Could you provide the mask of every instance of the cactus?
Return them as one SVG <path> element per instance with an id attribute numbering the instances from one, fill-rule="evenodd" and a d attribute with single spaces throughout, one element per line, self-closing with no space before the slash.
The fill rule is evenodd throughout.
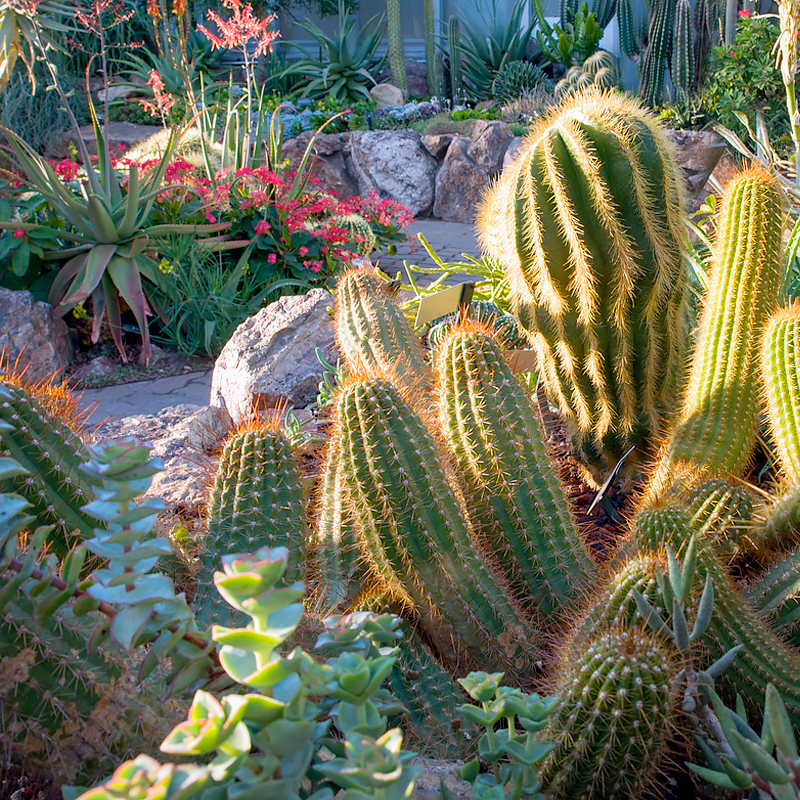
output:
<path id="1" fill-rule="evenodd" d="M 20 379 L 12 375 L 0 379 L 0 455 L 14 459 L 22 466 L 26 474 L 0 482 L 0 491 L 20 493 L 33 507 L 32 511 L 41 525 L 50 524 L 56 526 L 49 539 L 49 550 L 61 558 L 81 540 L 92 535 L 96 520 L 82 511 L 82 507 L 94 498 L 95 483 L 79 470 L 89 457 L 82 440 L 73 426 L 78 419 L 75 401 L 65 389 L 48 384 L 26 387 Z"/>
<path id="2" fill-rule="evenodd" d="M 561 703 L 540 735 L 543 740 L 557 744 L 538 768 L 545 800 L 589 800 L 611 798 L 638 798 L 655 783 L 676 739 L 674 721 L 680 710 L 680 700 L 671 679 L 676 672 L 676 655 L 663 641 L 645 630 L 635 629 L 608 632 L 585 642 L 580 658 L 563 662 L 556 686 L 560 689 Z"/>
<path id="3" fill-rule="evenodd" d="M 323 617 L 334 611 L 345 611 L 350 609 L 364 587 L 369 581 L 361 553 L 361 541 L 355 525 L 348 511 L 348 500 L 344 489 L 340 455 L 341 445 L 340 432 L 337 428 L 331 435 L 318 494 L 318 505 L 315 530 L 312 535 L 309 557 L 313 595 Z"/>
<path id="4" fill-rule="evenodd" d="M 152 753 L 177 720 L 174 703 L 166 703 L 161 699 L 166 687 L 156 679 L 140 685 L 135 678 L 136 664 L 111 643 L 102 648 L 86 647 L 99 621 L 94 614 L 76 618 L 69 609 L 62 608 L 49 618 L 36 619 L 41 606 L 27 594 L 22 594 L 6 605 L 0 618 L 0 708 L 3 719 L 3 741 L 6 754 L 32 774 L 44 775 L 59 783 L 72 783 L 78 778 L 88 781 L 98 780 L 117 760 L 146 749 Z"/>
<path id="5" fill-rule="evenodd" d="M 452 97 L 454 102 L 458 102 L 463 94 L 462 52 L 460 22 L 455 15 L 451 15 L 448 22 L 448 38 L 450 67 L 451 89 Z"/>
<path id="6" fill-rule="evenodd" d="M 593 87 L 600 90 L 616 88 L 621 84 L 622 78 L 617 58 L 607 50 L 599 50 L 578 66 L 570 67 L 565 76 L 555 85 L 555 94 L 557 98 L 561 99 L 573 93 L 587 90 Z"/>
<path id="7" fill-rule="evenodd" d="M 629 59 L 639 55 L 640 51 L 640 44 L 647 32 L 645 25 L 636 26 L 631 1 L 632 0 L 618 0 L 618 9 L 617 16 L 619 28 L 620 43 L 622 51 Z"/>
<path id="8" fill-rule="evenodd" d="M 796 671 L 797 655 L 768 626 L 741 594 L 709 542 L 699 539 L 697 560 L 699 577 L 710 576 L 714 589 L 714 613 L 702 641 L 710 664 L 737 645 L 743 646 L 733 664 L 720 679 L 720 690 L 731 697 L 741 694 L 749 708 L 757 710 L 768 683 L 773 683 L 785 699 L 794 724 L 800 723 L 800 680 Z M 644 553 L 659 549 L 666 543 L 677 549 L 686 543 L 696 530 L 688 508 L 673 502 L 640 511 L 635 520 L 634 542 Z"/>
<path id="9" fill-rule="evenodd" d="M 781 469 L 792 485 L 800 485 L 800 352 L 800 301 L 776 312 L 770 319 L 766 327 L 761 352 L 761 368 L 770 427 L 775 444 Z"/>
<path id="10" fill-rule="evenodd" d="M 377 239 L 376 235 L 368 221 L 361 215 L 355 213 L 342 216 L 336 220 L 337 227 L 344 228 L 347 232 L 348 242 L 351 246 L 354 245 L 357 253 L 362 256 L 371 254 L 377 247 Z"/>
<path id="11" fill-rule="evenodd" d="M 767 614 L 766 618 L 774 631 L 785 637 L 796 647 L 800 647 L 800 551 L 794 550 L 785 555 L 747 588 L 746 598 L 754 607 Z"/>
<path id="12" fill-rule="evenodd" d="M 460 492 L 441 451 L 419 416 L 393 385 L 379 377 L 360 376 L 344 387 L 337 405 L 342 434 L 342 468 L 371 566 L 396 601 L 414 608 L 435 646 L 447 661 L 463 669 L 466 662 L 492 669 L 507 666 L 520 681 L 536 672 L 537 634 L 535 623 L 508 591 L 508 587 L 490 567 L 497 566 L 475 548 L 475 536 Z"/>
<path id="13" fill-rule="evenodd" d="M 441 50 L 437 50 L 434 59 L 434 85 L 431 91 L 432 95 L 439 99 L 444 99 L 446 90 L 445 83 L 445 53 Z"/>
<path id="14" fill-rule="evenodd" d="M 540 425 L 521 384 L 516 379 L 486 327 L 468 320 L 452 330 L 442 344 L 437 359 L 441 425 L 454 455 L 457 470 L 465 482 L 481 544 L 496 556 L 509 582 L 520 596 L 532 599 L 546 619 L 564 612 L 585 590 L 594 575 L 593 565 L 571 517 L 563 489 L 549 459 Z"/>
<path id="15" fill-rule="evenodd" d="M 677 0 L 653 0 L 652 10 L 650 15 L 648 33 L 648 46 L 643 56 L 639 92 L 645 104 L 651 107 L 655 107 L 660 104 L 663 88 L 666 65 L 672 40 Z"/>
<path id="16" fill-rule="evenodd" d="M 594 92 L 572 96 L 558 106 L 528 138 L 528 147 L 485 196 L 477 221 L 485 251 L 502 261 L 521 323 L 529 330 L 540 359 L 541 377 L 549 395 L 566 420 L 578 454 L 599 481 L 632 446 L 646 447 L 651 434 L 661 433 L 675 403 L 685 352 L 684 321 L 687 283 L 682 263 L 682 208 L 683 180 L 671 147 L 655 119 L 633 100 L 609 93 Z M 628 457 L 626 467 L 632 469 L 637 459 Z"/>
<path id="17" fill-rule="evenodd" d="M 604 29 L 612 20 L 617 10 L 617 0 L 594 0 L 591 11 L 600 29 Z"/>
<path id="18" fill-rule="evenodd" d="M 768 549 L 775 549 L 798 542 L 800 531 L 800 485 L 795 485 L 781 493 L 774 501 L 767 504 L 760 510 L 764 518 L 762 524 L 756 527 L 752 533 L 758 545 Z"/>
<path id="19" fill-rule="evenodd" d="M 393 83 L 407 95 L 408 87 L 408 80 L 405 66 L 401 22 L 401 0 L 387 0 L 387 21 L 388 51 Z"/>
<path id="20" fill-rule="evenodd" d="M 438 52 L 436 48 L 436 20 L 433 10 L 433 0 L 423 0 L 422 18 L 425 41 L 425 76 L 428 82 L 428 94 L 441 99 L 444 86 L 444 76 L 442 72 L 442 62 L 436 58 Z"/>
<path id="21" fill-rule="evenodd" d="M 431 351 L 431 361 L 435 360 L 436 353 L 443 340 L 459 322 L 465 313 L 469 318 L 481 322 L 491 328 L 493 336 L 507 349 L 525 349 L 528 345 L 528 339 L 513 315 L 503 313 L 493 302 L 480 300 L 473 300 L 466 309 L 456 313 L 449 314 L 433 323 L 427 332 L 427 344 Z"/>
<path id="22" fill-rule="evenodd" d="M 367 368 L 391 371 L 397 379 L 410 387 L 429 377 L 429 371 L 423 357 L 420 346 L 408 322 L 390 296 L 385 282 L 372 272 L 365 270 L 347 272 L 340 280 L 337 287 L 336 325 L 339 347 L 345 362 L 351 369 Z"/>
<path id="23" fill-rule="evenodd" d="M 687 102 L 694 73 L 692 47 L 692 12 L 690 0 L 676 0 L 672 45 L 670 59 L 670 76 L 675 88 L 676 100 Z"/>
<path id="24" fill-rule="evenodd" d="M 282 432 L 277 416 L 271 420 L 254 422 L 232 433 L 225 444 L 219 459 L 207 507 L 207 530 L 198 581 L 201 590 L 196 599 L 198 618 L 210 623 L 229 624 L 218 615 L 236 612 L 214 592 L 209 592 L 202 588 L 212 585 L 214 573 L 219 570 L 222 556 L 234 552 L 253 552 L 260 547 L 286 547 L 288 552 L 285 581 L 291 583 L 305 576 L 306 527 L 303 494 L 292 444 Z"/>
<path id="25" fill-rule="evenodd" d="M 718 219 L 712 266 L 689 377 L 680 415 L 650 484 L 650 496 L 657 496 L 680 477 L 691 481 L 702 471 L 741 473 L 748 465 L 755 442 L 757 426 L 758 376 L 758 347 L 770 314 L 775 309 L 782 278 L 781 237 L 783 222 L 783 194 L 777 179 L 757 166 L 738 175 L 728 187 Z"/>
<path id="26" fill-rule="evenodd" d="M 501 106 L 519 97 L 526 92 L 534 90 L 547 83 L 546 77 L 540 66 L 531 62 L 516 60 L 505 62 L 498 72 L 492 84 L 492 94 L 495 101 Z"/>

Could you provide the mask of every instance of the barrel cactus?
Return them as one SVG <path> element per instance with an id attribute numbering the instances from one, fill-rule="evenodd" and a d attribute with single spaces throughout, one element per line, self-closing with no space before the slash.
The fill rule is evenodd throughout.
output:
<path id="1" fill-rule="evenodd" d="M 646 449 L 652 437 L 663 434 L 677 400 L 686 348 L 685 320 L 687 280 L 683 266 L 683 181 L 671 147 L 656 119 L 633 100 L 610 93 L 594 91 L 573 95 L 558 106 L 529 136 L 521 155 L 484 197 L 477 223 L 485 251 L 502 262 L 511 287 L 515 308 L 535 347 L 547 393 L 567 421 L 575 450 L 597 481 L 601 479 L 631 447 Z M 626 463 L 631 468 L 636 460 L 632 453 Z"/>

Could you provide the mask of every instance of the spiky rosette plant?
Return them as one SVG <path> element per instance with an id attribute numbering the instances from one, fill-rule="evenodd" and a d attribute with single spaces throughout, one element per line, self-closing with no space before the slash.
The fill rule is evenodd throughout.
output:
<path id="1" fill-rule="evenodd" d="M 676 653 L 661 639 L 646 630 L 635 629 L 607 632 L 586 642 L 580 659 L 566 658 L 555 685 L 560 688 L 561 703 L 551 716 L 541 735 L 542 739 L 557 744 L 540 766 L 540 779 L 545 800 L 597 800 L 611 798 L 638 798 L 656 783 L 665 759 L 676 744 L 675 720 L 680 711 L 680 699 L 671 680 L 676 671 Z"/>
<path id="2" fill-rule="evenodd" d="M 769 318 L 777 304 L 783 271 L 781 241 L 784 219 L 784 196 L 778 180 L 760 167 L 754 167 L 736 176 L 727 188 L 717 222 L 713 259 L 688 381 L 680 413 L 650 484 L 650 496 L 661 494 L 675 481 L 695 481 L 697 475 L 707 471 L 741 474 L 750 460 L 757 432 L 759 383 L 758 374 L 759 346 Z"/>
<path id="3" fill-rule="evenodd" d="M 684 361 L 687 281 L 683 266 L 683 182 L 672 148 L 655 118 L 634 100 L 607 92 L 588 91 L 566 98 L 531 134 L 521 155 L 485 196 L 477 220 L 484 250 L 501 261 L 510 284 L 515 308 L 537 351 L 546 392 L 567 421 L 575 449 L 597 480 L 602 478 L 632 446 L 646 450 L 651 437 L 662 433 L 675 405 Z M 637 460 L 632 454 L 625 463 L 632 468 Z"/>
<path id="4" fill-rule="evenodd" d="M 341 427 L 341 457 L 346 486 L 371 570 L 397 601 L 414 610 L 443 658 L 460 669 L 471 663 L 491 669 L 508 666 L 519 681 L 536 672 L 538 627 L 502 578 L 496 560 L 476 547 L 476 536 L 460 490 L 450 468 L 446 453 L 401 392 L 382 375 L 360 374 L 345 384 L 338 400 L 338 423 Z"/>
<path id="5" fill-rule="evenodd" d="M 52 524 L 54 529 L 50 537 L 49 549 L 61 558 L 82 539 L 90 537 L 97 522 L 81 508 L 92 500 L 97 484 L 79 469 L 90 458 L 79 432 L 81 418 L 75 398 L 65 389 L 50 382 L 31 384 L 13 371 L 0 377 L 0 455 L 14 459 L 24 468 L 24 474 L 0 482 L 0 491 L 20 493 L 30 503 L 40 524 Z"/>
<path id="6" fill-rule="evenodd" d="M 549 458 L 540 423 L 520 382 L 511 370 L 487 326 L 466 319 L 446 336 L 438 351 L 436 366 L 440 404 L 440 423 L 455 457 L 456 468 L 466 485 L 481 545 L 496 555 L 511 585 L 522 596 L 531 599 L 545 616 L 557 615 L 582 595 L 594 576 L 594 567 L 570 513 L 562 486 Z"/>
<path id="7" fill-rule="evenodd" d="M 207 507 L 207 530 L 198 581 L 200 587 L 208 586 L 219 568 L 222 556 L 232 552 L 252 552 L 260 547 L 284 547 L 288 550 L 284 578 L 288 584 L 304 578 L 307 532 L 303 494 L 294 447 L 282 430 L 279 417 L 276 413 L 271 418 L 252 420 L 231 434 L 223 447 L 218 463 Z M 207 592 L 201 588 L 197 598 L 198 615 L 206 622 L 224 623 L 218 615 L 231 613 L 236 613 L 214 592 Z"/>
<path id="8" fill-rule="evenodd" d="M 403 313 L 392 298 L 387 284 L 371 270 L 352 270 L 341 277 L 337 286 L 336 322 L 337 340 L 345 363 L 352 369 L 378 369 L 393 373 L 397 379 L 409 386 L 429 379 L 429 371 L 422 355 L 420 345 Z"/>

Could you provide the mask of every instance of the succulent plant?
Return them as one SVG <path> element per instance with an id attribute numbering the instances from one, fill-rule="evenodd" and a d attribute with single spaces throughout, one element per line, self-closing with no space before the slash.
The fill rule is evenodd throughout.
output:
<path id="1" fill-rule="evenodd" d="M 526 92 L 532 91 L 549 82 L 540 66 L 532 62 L 519 60 L 505 62 L 498 72 L 492 85 L 492 93 L 495 101 L 501 106 L 519 97 Z"/>
<path id="2" fill-rule="evenodd" d="M 392 298 L 387 284 L 373 272 L 366 270 L 357 270 L 346 273 L 338 282 L 336 313 L 337 338 L 344 362 L 352 369 L 366 368 L 390 371 L 400 380 L 410 386 L 425 380 L 429 377 L 429 371 L 423 358 L 420 345 L 403 314 Z"/>
<path id="3" fill-rule="evenodd" d="M 682 179 L 671 148 L 655 119 L 634 101 L 608 92 L 579 93 L 559 105 L 528 138 L 526 148 L 485 197 L 477 220 L 482 243 L 487 252 L 501 261 L 510 284 L 516 311 L 537 350 L 542 378 L 548 394 L 568 424 L 576 451 L 600 482 L 632 446 L 646 449 L 652 436 L 662 435 L 675 405 L 685 352 L 684 322 L 687 280 L 682 264 Z M 624 465 L 631 470 L 638 459 L 629 457 Z"/>
<path id="4" fill-rule="evenodd" d="M 495 554 L 508 581 L 519 596 L 531 600 L 547 618 L 555 616 L 582 596 L 596 572 L 569 510 L 563 488 L 551 463 L 538 419 L 524 391 L 487 328 L 467 320 L 448 333 L 438 350 L 437 365 L 441 426 L 455 457 L 456 468 L 466 485 L 481 547 Z"/>
<path id="5" fill-rule="evenodd" d="M 569 68 L 565 76 L 555 85 L 555 93 L 558 98 L 562 98 L 572 93 L 587 90 L 593 87 L 597 89 L 613 89 L 620 85 L 622 78 L 618 60 L 613 54 L 605 50 L 599 50 L 579 65 L 575 65 Z"/>
<path id="6" fill-rule="evenodd" d="M 397 388 L 384 378 L 365 376 L 353 379 L 340 394 L 338 405 L 343 473 L 370 567 L 394 599 L 415 609 L 432 641 L 451 664 L 472 663 L 492 669 L 508 664 L 520 681 L 537 671 L 534 655 L 538 636 L 536 623 L 505 585 L 495 558 L 481 552 L 461 493 L 445 455 L 412 406 L 401 395 Z"/>
<path id="7" fill-rule="evenodd" d="M 303 495 L 294 448 L 281 429 L 279 417 L 255 421 L 233 432 L 224 444 L 218 463 L 207 506 L 207 530 L 198 581 L 199 587 L 208 586 L 219 567 L 222 556 L 230 552 L 249 552 L 261 546 L 288 548 L 284 579 L 290 583 L 305 577 L 306 543 L 308 536 Z M 231 607 L 222 601 L 217 594 L 200 591 L 195 602 L 199 618 L 206 622 L 229 623 L 218 615 L 231 613 Z"/>
<path id="8" fill-rule="evenodd" d="M 25 382 L 12 374 L 0 378 L 0 455 L 14 459 L 23 467 L 24 473 L 0 482 L 0 491 L 18 493 L 28 500 L 40 524 L 53 524 L 54 530 L 49 541 L 50 550 L 62 558 L 74 546 L 91 535 L 96 521 L 81 508 L 94 498 L 95 485 L 79 468 L 90 458 L 75 425 L 80 419 L 75 401 L 65 389 L 50 383 L 26 386 Z"/>
<path id="9" fill-rule="evenodd" d="M 393 83 L 406 94 L 408 89 L 408 80 L 405 66 L 401 22 L 401 5 L 400 0 L 387 0 L 387 19 L 388 51 Z"/>
<path id="10" fill-rule="evenodd" d="M 748 464 L 755 444 L 757 423 L 759 345 L 771 313 L 776 309 L 782 278 L 781 238 L 783 222 L 783 193 L 776 178 L 761 168 L 755 167 L 738 175 L 729 185 L 719 213 L 712 265 L 689 375 L 680 413 L 650 483 L 649 491 L 652 496 L 665 492 L 674 481 L 692 481 L 705 472 L 724 472 L 739 476 Z"/>
<path id="11" fill-rule="evenodd" d="M 655 635 L 641 628 L 608 632 L 588 640 L 580 659 L 569 658 L 561 666 L 556 685 L 561 687 L 561 701 L 541 733 L 543 740 L 557 744 L 541 764 L 540 775 L 544 797 L 550 799 L 641 797 L 644 791 L 655 784 L 675 742 L 674 721 L 680 709 L 680 699 L 670 678 L 676 671 L 675 654 Z"/>

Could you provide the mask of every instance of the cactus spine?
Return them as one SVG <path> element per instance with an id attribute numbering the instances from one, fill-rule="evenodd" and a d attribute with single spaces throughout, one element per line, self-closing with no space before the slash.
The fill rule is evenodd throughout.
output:
<path id="1" fill-rule="evenodd" d="M 390 296 L 385 283 L 374 273 L 364 270 L 347 272 L 338 282 L 336 314 L 337 338 L 344 361 L 351 370 L 365 369 L 376 369 L 392 373 L 397 380 L 408 386 L 413 386 L 430 375 L 423 357 L 420 345 L 404 315 Z"/>
<path id="2" fill-rule="evenodd" d="M 408 83 L 405 65 L 401 21 L 401 0 L 387 0 L 387 25 L 389 58 L 393 82 L 407 96 Z"/>
<path id="3" fill-rule="evenodd" d="M 456 15 L 451 15 L 448 24 L 448 39 L 450 63 L 451 90 L 453 101 L 456 103 L 463 94 L 462 55 L 460 23 Z"/>
<path id="4" fill-rule="evenodd" d="M 342 468 L 370 563 L 396 601 L 414 607 L 436 647 L 457 664 L 474 663 L 487 670 L 505 666 L 521 679 L 535 672 L 536 627 L 475 547 L 475 537 L 459 491 L 434 440 L 420 418 L 392 384 L 381 378 L 361 377 L 344 388 L 337 404 L 342 434 Z"/>
<path id="5" fill-rule="evenodd" d="M 682 179 L 671 148 L 655 118 L 634 101 L 608 93 L 592 92 L 571 95 L 528 137 L 527 148 L 486 195 L 477 220 L 484 250 L 502 262 L 521 323 L 528 329 L 538 354 L 542 377 L 549 396 L 567 420 L 576 450 L 599 480 L 631 446 L 645 445 L 651 433 L 661 432 L 675 402 L 683 365 L 685 341 L 684 320 L 687 283 L 682 264 Z"/>
<path id="6" fill-rule="evenodd" d="M 288 551 L 285 579 L 289 584 L 304 577 L 306 529 L 303 494 L 292 446 L 275 421 L 253 423 L 233 433 L 222 450 L 207 507 L 208 527 L 199 582 L 201 587 L 210 585 L 224 555 L 234 552 L 253 552 L 261 546 L 286 547 Z M 216 594 L 204 592 L 198 598 L 198 616 L 204 615 L 210 621 L 226 624 L 218 615 L 236 612 Z"/>
<path id="7" fill-rule="evenodd" d="M 11 378 L 0 381 L 0 455 L 12 458 L 20 464 L 27 474 L 0 482 L 0 491 L 20 493 L 33 507 L 32 511 L 41 525 L 52 524 L 55 529 L 49 540 L 49 550 L 61 558 L 81 539 L 90 538 L 97 521 L 82 511 L 82 507 L 94 499 L 95 484 L 79 468 L 90 458 L 81 439 L 69 423 L 77 415 L 72 409 L 74 402 L 65 391 L 47 385 L 26 388 Z"/>
<path id="8" fill-rule="evenodd" d="M 679 418 L 651 482 L 651 493 L 661 493 L 682 474 L 707 470 L 740 474 L 748 464 L 755 441 L 757 421 L 759 343 L 770 314 L 775 309 L 782 278 L 781 235 L 783 224 L 783 195 L 777 179 L 760 168 L 752 168 L 736 177 L 727 189 L 719 216 L 713 261 L 689 378 Z"/>
<path id="9" fill-rule="evenodd" d="M 771 318 L 767 326 L 761 353 L 761 366 L 769 421 L 782 470 L 793 486 L 800 484 L 800 302 L 780 310 Z"/>
<path id="10" fill-rule="evenodd" d="M 675 656 L 662 641 L 645 630 L 608 632 L 588 641 L 579 660 L 567 659 L 558 682 L 562 701 L 541 734 L 542 740 L 557 744 L 540 766 L 540 779 L 545 800 L 604 800 L 614 798 L 638 798 L 655 782 L 664 758 L 675 741 L 674 720 L 680 709 L 680 702 L 671 680 L 676 671 Z"/>
<path id="11" fill-rule="evenodd" d="M 467 321 L 447 335 L 437 359 L 442 428 L 455 457 L 456 467 L 466 485 L 481 542 L 507 571 L 508 580 L 520 596 L 534 598 L 537 606 L 549 618 L 581 596 L 595 571 L 571 517 L 562 486 L 550 462 L 539 424 L 527 397 L 486 327 Z"/>

